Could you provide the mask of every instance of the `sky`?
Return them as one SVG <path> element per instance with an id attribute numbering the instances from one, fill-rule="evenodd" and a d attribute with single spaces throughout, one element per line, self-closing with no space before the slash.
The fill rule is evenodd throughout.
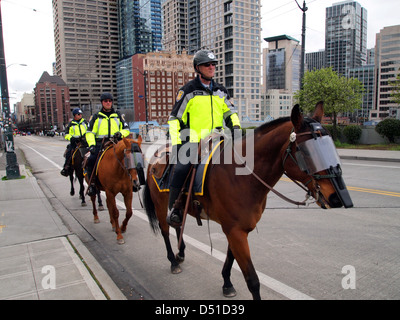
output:
<path id="1" fill-rule="evenodd" d="M 11 106 L 21 99 L 23 92 L 31 93 L 44 71 L 52 75 L 52 64 L 55 60 L 52 6 L 52 0 L 0 0 L 2 17 L 4 44 L 6 60 L 9 92 Z M 294 0 L 275 1 L 271 0 L 261 0 L 262 38 L 286 34 L 301 41 L 302 13 Z M 400 0 L 357 0 L 368 12 L 368 33 L 367 48 L 373 48 L 375 44 L 375 36 L 384 26 L 400 25 Z M 325 9 L 338 1 L 326 0 L 306 0 L 307 9 L 306 14 L 306 53 L 324 49 L 325 39 Z M 262 47 L 266 47 L 267 42 L 263 41 Z M 303 6 L 303 0 L 298 0 L 299 4 Z M 24 63 L 28 66 L 20 66 Z"/>

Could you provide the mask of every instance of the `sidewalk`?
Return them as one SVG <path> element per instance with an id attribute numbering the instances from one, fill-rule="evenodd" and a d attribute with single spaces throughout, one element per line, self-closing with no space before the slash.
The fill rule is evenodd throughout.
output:
<path id="1" fill-rule="evenodd" d="M 0 300 L 8 299 L 51 300 L 121 300 L 125 297 L 77 236 L 71 233 L 53 208 L 30 171 L 25 168 L 23 154 L 16 150 L 21 175 L 26 178 L 10 180 L 0 180 Z M 0 179 L 6 176 L 6 154 L 0 149 Z"/>
<path id="2" fill-rule="evenodd" d="M 400 162 L 400 151 L 380 150 L 375 150 L 353 149 L 337 149 L 339 155 L 342 160 L 346 159 L 355 160 L 383 161 L 392 162 Z"/>

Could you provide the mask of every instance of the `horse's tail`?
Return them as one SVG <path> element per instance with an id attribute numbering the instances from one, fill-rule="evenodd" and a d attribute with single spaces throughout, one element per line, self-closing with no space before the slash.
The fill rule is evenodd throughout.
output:
<path id="1" fill-rule="evenodd" d="M 160 232 L 160 228 L 158 219 L 156 213 L 154 204 L 151 197 L 150 188 L 147 181 L 146 182 L 143 192 L 143 198 L 145 210 L 149 220 L 150 225 L 154 233 Z"/>

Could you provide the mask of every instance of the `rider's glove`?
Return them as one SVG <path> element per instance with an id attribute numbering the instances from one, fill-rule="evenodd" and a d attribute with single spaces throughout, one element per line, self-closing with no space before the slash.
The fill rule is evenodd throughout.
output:
<path id="1" fill-rule="evenodd" d="M 117 140 L 121 140 L 122 139 L 122 135 L 121 132 L 117 131 L 119 132 L 117 132 L 114 134 L 114 138 Z"/>
<path id="2" fill-rule="evenodd" d="M 89 147 L 89 150 L 91 154 L 94 154 L 96 150 L 96 147 L 93 145 Z"/>

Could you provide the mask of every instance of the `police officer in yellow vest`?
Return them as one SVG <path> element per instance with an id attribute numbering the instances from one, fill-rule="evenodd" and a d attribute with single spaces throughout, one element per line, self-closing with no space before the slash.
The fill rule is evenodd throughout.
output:
<path id="1" fill-rule="evenodd" d="M 181 225 L 182 215 L 178 208 L 174 208 L 174 204 L 179 195 L 181 189 L 192 164 L 197 160 L 197 147 L 199 141 L 207 135 L 214 129 L 218 127 L 223 127 L 224 120 L 226 125 L 229 129 L 240 129 L 240 122 L 237 113 L 232 109 L 234 108 L 230 101 L 226 88 L 213 80 L 217 62 L 216 58 L 212 52 L 208 50 L 200 50 L 195 55 L 193 61 L 194 69 L 198 74 L 196 78 L 190 81 L 180 89 L 177 95 L 176 102 L 171 113 L 168 123 L 172 146 L 173 159 L 176 159 L 176 164 L 170 186 L 169 201 L 169 210 L 166 222 L 175 227 Z M 188 142 L 196 145 L 196 147 L 188 147 L 186 152 L 178 152 L 181 148 L 182 144 Z M 183 140 L 185 135 L 187 141 Z M 196 152 L 189 152 L 195 149 Z"/>
<path id="2" fill-rule="evenodd" d="M 90 156 L 87 163 L 87 172 L 89 179 L 91 178 L 95 163 L 102 146 L 102 141 L 107 142 L 113 137 L 117 138 L 118 140 L 128 136 L 130 132 L 128 126 L 120 112 L 113 109 L 113 96 L 109 93 L 103 93 L 100 98 L 102 106 L 102 108 L 98 113 L 94 114 L 90 120 L 87 133 L 86 134 L 86 140 L 88 144 L 91 155 Z M 96 190 L 94 180 L 93 178 L 88 190 L 88 195 L 91 196 L 96 194 Z"/>
<path id="3" fill-rule="evenodd" d="M 86 120 L 81 116 L 83 116 L 82 109 L 76 108 L 72 111 L 74 119 L 67 125 L 65 132 L 65 139 L 71 142 L 67 147 L 67 150 L 65 158 L 65 162 L 62 170 L 60 173 L 64 176 L 68 176 L 69 174 L 72 152 L 76 147 L 78 142 L 81 142 L 84 137 L 86 133 L 88 124 Z"/>

